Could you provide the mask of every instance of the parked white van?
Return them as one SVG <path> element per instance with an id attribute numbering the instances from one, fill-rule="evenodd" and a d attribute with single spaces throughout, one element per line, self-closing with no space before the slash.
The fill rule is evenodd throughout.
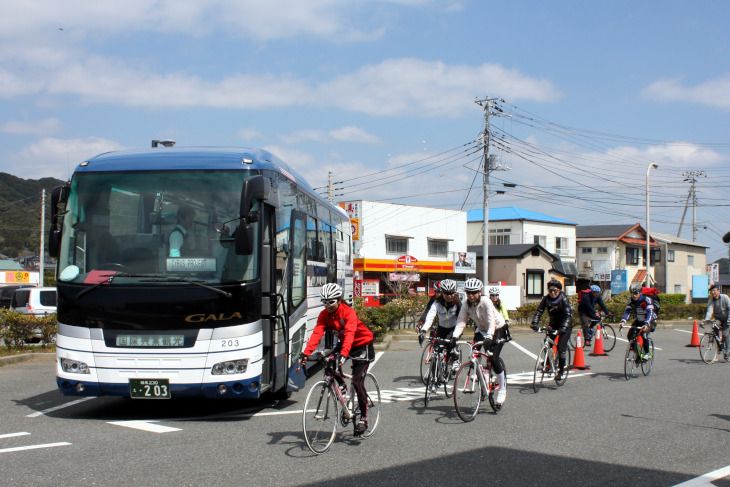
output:
<path id="1" fill-rule="evenodd" d="M 55 287 L 37 287 L 35 288 L 25 288 L 17 289 L 13 294 L 10 307 L 14 310 L 23 314 L 39 316 L 56 313 L 57 292 Z"/>

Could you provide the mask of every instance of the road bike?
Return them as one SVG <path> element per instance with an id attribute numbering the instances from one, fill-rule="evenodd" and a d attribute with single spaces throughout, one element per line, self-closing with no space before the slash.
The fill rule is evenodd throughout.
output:
<path id="1" fill-rule="evenodd" d="M 375 431 L 379 423 L 381 399 L 380 389 L 377 380 L 373 374 L 368 372 L 365 377 L 365 387 L 367 392 L 368 410 L 367 418 L 368 422 L 367 429 L 359 434 L 356 426 L 361 414 L 356 392 L 351 384 L 349 388 L 345 385 L 345 379 L 352 379 L 351 375 L 345 373 L 339 365 L 339 354 L 335 353 L 327 355 L 317 353 L 309 357 L 307 361 L 314 361 L 324 365 L 324 377 L 310 388 L 306 398 L 302 415 L 302 424 L 305 440 L 311 451 L 317 454 L 321 454 L 327 451 L 333 443 L 339 425 L 345 428 L 352 423 L 355 436 L 370 437 Z"/>
<path id="2" fill-rule="evenodd" d="M 418 337 L 419 345 L 423 345 L 424 341 L 426 342 L 426 346 L 424 347 L 420 358 L 419 371 L 422 383 L 426 386 L 431 363 L 433 348 L 433 342 L 429 339 L 435 336 L 433 332 L 428 340 L 424 340 L 425 332 L 421 331 Z M 460 363 L 462 359 L 462 353 L 461 348 L 457 345 L 454 349 L 458 357 Z M 452 357 L 449 357 L 450 363 L 454 363 Z"/>
<path id="3" fill-rule="evenodd" d="M 564 385 L 567 379 L 569 373 L 571 361 L 571 354 L 570 347 L 566 347 L 566 359 L 565 368 L 562 376 L 558 376 L 559 364 L 559 360 L 557 346 L 560 338 L 557 331 L 553 331 L 549 328 L 539 328 L 537 332 L 545 332 L 545 337 L 536 361 L 533 377 L 533 389 L 536 394 L 544 384 L 544 380 L 545 376 L 554 376 L 555 383 L 559 386 Z"/>
<path id="4" fill-rule="evenodd" d="M 653 368 L 654 352 L 655 351 L 652 337 L 644 337 L 642 333 L 637 331 L 634 337 L 630 339 L 626 350 L 624 366 L 624 374 L 627 381 L 636 376 L 635 371 L 640 367 L 644 376 L 648 376 Z M 649 342 L 649 353 L 644 353 L 644 341 L 646 338 Z M 630 328 L 633 326 L 620 324 L 620 335 L 622 332 L 623 328 Z"/>
<path id="5" fill-rule="evenodd" d="M 723 356 L 723 345 L 724 339 L 721 330 L 720 322 L 717 320 L 706 320 L 699 324 L 705 331 L 700 341 L 700 345 L 699 350 L 701 358 L 705 364 L 710 364 L 717 360 L 721 356 Z"/>
<path id="6" fill-rule="evenodd" d="M 429 401 L 440 385 L 443 386 L 444 392 L 447 398 L 450 397 L 449 385 L 448 383 L 451 376 L 451 362 L 449 359 L 450 352 L 447 346 L 452 340 L 436 337 L 429 337 L 431 351 L 427 376 L 426 379 L 426 388 L 424 398 L 424 403 L 426 407 Z"/>
<path id="7" fill-rule="evenodd" d="M 484 341 L 468 342 L 471 347 L 471 355 L 469 360 L 464 362 L 457 370 L 453 386 L 454 404 L 457 414 L 462 421 L 469 422 L 473 420 L 478 412 L 482 401 L 487 398 L 495 414 L 502 408 L 503 404 L 497 404 L 494 395 L 498 386 L 496 375 L 493 369 L 492 354 L 488 352 L 482 352 L 480 349 Z M 500 356 L 500 365 L 504 371 L 505 379 L 504 387 L 507 387 L 507 374 Z M 504 342 L 501 338 L 497 343 Z"/>
<path id="8" fill-rule="evenodd" d="M 604 351 L 607 353 L 611 352 L 614 348 L 616 344 L 616 334 L 612 325 L 604 321 L 604 319 L 613 319 L 613 315 L 611 314 L 599 318 L 591 320 L 590 328 L 596 331 L 599 324 L 600 326 L 600 330 Z M 572 351 L 577 347 L 577 334 L 572 334 L 569 344 Z M 593 341 L 597 338 L 594 332 Z M 586 339 L 585 335 L 583 335 L 584 343 Z M 585 328 L 582 332 L 585 334 Z"/>

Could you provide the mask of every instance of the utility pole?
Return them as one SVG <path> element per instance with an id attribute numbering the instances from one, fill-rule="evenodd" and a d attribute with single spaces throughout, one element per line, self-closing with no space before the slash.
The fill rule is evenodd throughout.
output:
<path id="1" fill-rule="evenodd" d="M 489 217 L 489 201 L 488 197 L 489 183 L 489 176 L 492 166 L 489 154 L 490 136 L 490 117 L 492 109 L 496 107 L 496 102 L 500 100 L 499 98 L 487 98 L 481 99 L 476 99 L 475 103 L 484 109 L 484 130 L 482 134 L 483 150 L 483 216 L 484 222 L 482 247 L 483 245 L 483 273 L 482 280 L 485 286 L 489 284 L 488 271 L 488 255 L 489 233 L 488 227 Z"/>
<path id="2" fill-rule="evenodd" d="M 45 238 L 44 240 L 45 232 L 45 209 L 46 191 L 44 188 L 42 192 L 41 209 L 40 207 L 41 217 L 40 240 L 39 267 L 39 287 L 44 287 L 44 256 Z"/>
<path id="3" fill-rule="evenodd" d="M 685 171 L 683 174 L 685 182 L 690 182 L 690 189 L 687 202 L 692 201 L 692 241 L 695 242 L 697 229 L 696 220 L 696 209 L 697 205 L 696 188 L 697 177 L 706 177 L 705 171 L 699 170 L 694 170 L 692 171 Z M 685 208 L 680 224 L 678 235 L 679 236 L 684 219 L 684 215 L 686 214 L 687 205 L 686 203 Z"/>

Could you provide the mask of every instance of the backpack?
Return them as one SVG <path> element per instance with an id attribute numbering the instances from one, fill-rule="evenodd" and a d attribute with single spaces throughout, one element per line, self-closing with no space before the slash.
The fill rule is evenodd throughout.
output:
<path id="1" fill-rule="evenodd" d="M 586 289 L 582 290 L 577 293 L 578 304 L 580 304 L 580 303 L 584 297 L 591 294 L 592 292 L 589 287 Z"/>
<path id="2" fill-rule="evenodd" d="M 651 298 L 654 308 L 654 312 L 658 318 L 661 305 L 660 300 L 659 293 L 657 289 L 652 287 L 642 287 L 642 294 Z"/>

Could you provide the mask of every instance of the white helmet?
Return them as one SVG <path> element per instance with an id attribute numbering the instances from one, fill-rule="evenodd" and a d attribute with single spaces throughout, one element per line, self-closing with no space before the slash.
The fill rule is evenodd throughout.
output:
<path id="1" fill-rule="evenodd" d="M 499 296 L 500 292 L 499 288 L 497 287 L 490 287 L 488 291 L 488 294 L 491 296 Z"/>
<path id="2" fill-rule="evenodd" d="M 335 283 L 329 283 L 324 285 L 321 289 L 321 298 L 326 300 L 333 299 L 339 299 L 342 295 L 342 290 L 341 286 Z"/>
<path id="3" fill-rule="evenodd" d="M 465 291 L 470 292 L 480 291 L 483 289 L 483 285 L 482 281 L 476 278 L 469 278 L 465 283 Z"/>
<path id="4" fill-rule="evenodd" d="M 441 289 L 442 292 L 447 293 L 451 293 L 456 292 L 457 286 L 457 282 L 451 279 L 446 279 L 441 281 L 440 285 Z"/>

